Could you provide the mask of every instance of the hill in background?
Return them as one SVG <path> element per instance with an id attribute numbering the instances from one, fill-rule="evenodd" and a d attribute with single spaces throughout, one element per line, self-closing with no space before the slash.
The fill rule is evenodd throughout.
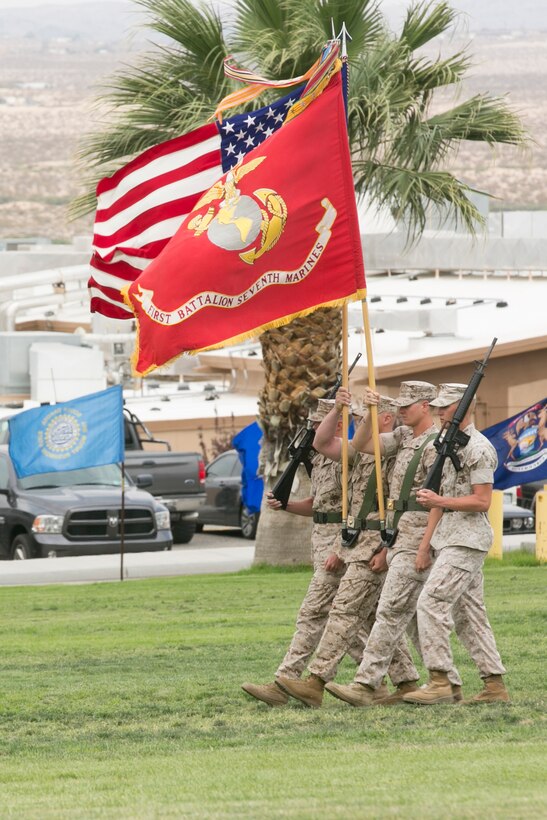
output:
<path id="1" fill-rule="evenodd" d="M 141 8 L 132 3 L 120 2 L 0 10 L 0 115 L 2 188 L 0 194 L 0 238 L 11 236 L 46 236 L 56 241 L 92 231 L 92 215 L 69 224 L 67 217 L 68 202 L 81 191 L 83 182 L 75 165 L 75 155 L 82 136 L 100 127 L 101 111 L 91 105 L 101 86 L 123 64 L 134 62 L 150 34 L 135 27 L 144 20 Z M 481 33 L 471 34 L 475 65 L 464 88 L 464 96 L 486 91 L 493 94 L 509 94 L 509 100 L 520 112 L 535 141 L 527 153 L 501 148 L 494 153 L 479 146 L 466 145 L 452 161 L 453 170 L 472 185 L 495 195 L 495 208 L 547 207 L 547 148 L 544 136 L 547 132 L 547 30 L 547 4 L 524 0 L 516 8 L 505 0 L 481 0 L 481 4 L 458 0 L 453 4 L 464 11 L 473 10 L 468 32 L 483 29 Z M 388 0 L 384 5 L 393 24 L 400 18 L 403 4 Z M 441 46 L 453 52 L 464 44 L 455 37 Z M 521 22 L 519 30 L 512 31 L 518 17 Z M 469 39 L 462 21 L 463 40 Z M 438 105 L 448 105 L 450 100 L 440 100 Z M 491 33 L 494 26 L 503 32 Z"/>

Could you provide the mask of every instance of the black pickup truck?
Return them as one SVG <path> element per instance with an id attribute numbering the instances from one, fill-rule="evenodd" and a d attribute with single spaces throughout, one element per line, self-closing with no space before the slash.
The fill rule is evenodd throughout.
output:
<path id="1" fill-rule="evenodd" d="M 175 543 L 188 543 L 195 533 L 199 509 L 205 504 L 205 465 L 201 454 L 197 452 L 171 452 L 170 443 L 155 438 L 135 414 L 125 407 L 124 412 L 125 434 L 125 465 L 127 473 L 134 478 L 141 474 L 150 474 L 153 480 L 147 490 L 170 511 L 171 527 Z"/>
<path id="2" fill-rule="evenodd" d="M 201 454 L 197 452 L 171 452 L 170 443 L 155 438 L 140 419 L 126 407 L 124 408 L 125 462 L 126 473 L 136 481 L 138 476 L 146 474 L 148 478 L 147 489 L 155 498 L 169 510 L 172 535 L 175 543 L 189 543 L 196 531 L 198 511 L 205 503 L 205 465 Z M 0 444 L 7 444 L 9 434 L 8 417 L 0 418 Z M 17 408 L 17 412 L 24 408 Z"/>
<path id="3" fill-rule="evenodd" d="M 149 494 L 127 480 L 122 502 L 122 473 L 119 464 L 113 464 L 84 468 L 78 470 L 44 473 L 17 479 L 6 445 L 0 445 L 0 559 L 23 559 L 72 555 L 88 555 L 120 552 L 123 531 L 124 552 L 170 550 L 173 543 L 168 511 Z M 142 476 L 138 483 L 144 486 L 149 483 L 149 476 Z"/>

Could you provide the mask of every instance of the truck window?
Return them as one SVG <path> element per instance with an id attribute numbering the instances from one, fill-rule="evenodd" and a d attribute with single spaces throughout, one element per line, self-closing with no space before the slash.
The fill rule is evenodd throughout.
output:
<path id="1" fill-rule="evenodd" d="M 128 420 L 124 418 L 124 446 L 125 450 L 135 450 L 140 449 L 138 440 L 136 435 L 132 424 Z"/>

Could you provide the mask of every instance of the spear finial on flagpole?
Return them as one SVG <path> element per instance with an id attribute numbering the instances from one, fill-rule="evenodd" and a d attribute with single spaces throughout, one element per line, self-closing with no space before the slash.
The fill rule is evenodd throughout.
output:
<path id="1" fill-rule="evenodd" d="M 342 59 L 347 57 L 347 40 L 352 40 L 347 28 L 344 20 L 340 33 L 337 38 L 341 44 L 341 48 L 340 55 Z"/>

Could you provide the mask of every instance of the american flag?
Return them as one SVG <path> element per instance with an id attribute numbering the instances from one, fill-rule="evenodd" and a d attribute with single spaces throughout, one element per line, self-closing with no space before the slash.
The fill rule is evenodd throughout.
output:
<path id="1" fill-rule="evenodd" d="M 299 99 L 305 86 L 301 86 L 277 101 L 250 113 L 238 114 L 219 122 L 207 124 L 191 132 L 148 149 L 112 175 L 101 180 L 97 187 L 97 203 L 91 264 L 92 274 L 88 284 L 91 298 L 90 310 L 114 319 L 133 319 L 133 314 L 124 303 L 120 290 L 137 278 L 144 269 L 160 252 L 173 236 L 199 199 L 222 175 L 243 159 L 247 152 L 266 140 L 282 125 L 291 106 Z"/>

